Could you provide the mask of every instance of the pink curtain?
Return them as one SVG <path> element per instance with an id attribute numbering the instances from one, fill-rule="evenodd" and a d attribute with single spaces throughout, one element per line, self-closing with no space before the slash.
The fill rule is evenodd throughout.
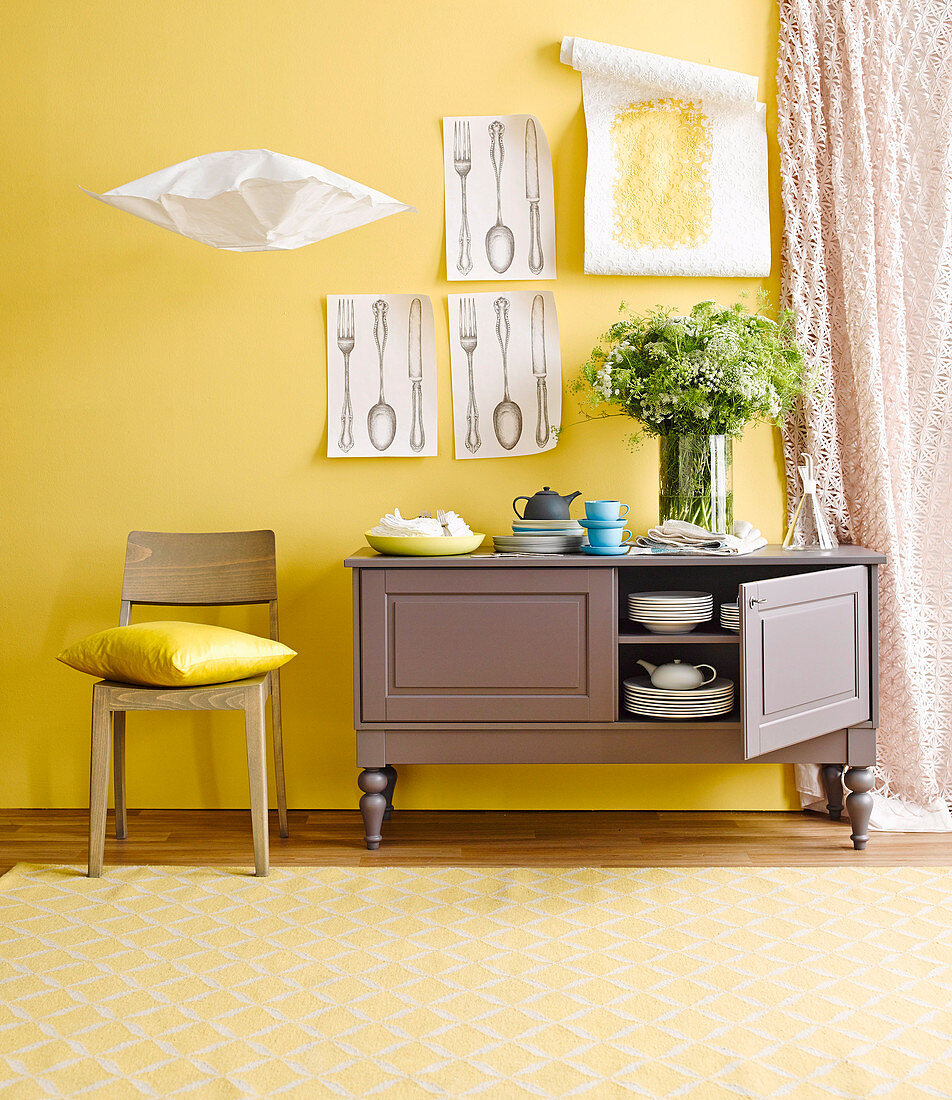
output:
<path id="1" fill-rule="evenodd" d="M 796 457 L 802 449 L 814 453 L 819 470 L 822 496 L 841 540 L 874 548 L 890 556 L 881 582 L 881 712 L 878 789 L 919 804 L 952 797 L 952 43 L 952 5 L 946 0 L 780 0 L 779 127 L 784 207 L 783 284 L 785 300 L 798 314 L 799 333 L 817 376 L 817 386 L 784 433 L 789 499 L 796 503 Z"/>

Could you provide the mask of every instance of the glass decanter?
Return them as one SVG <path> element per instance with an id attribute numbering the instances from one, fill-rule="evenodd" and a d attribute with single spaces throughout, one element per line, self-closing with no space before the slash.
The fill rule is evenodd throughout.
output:
<path id="1" fill-rule="evenodd" d="M 821 506 L 819 500 L 813 459 L 811 455 L 801 454 L 802 465 L 797 467 L 803 484 L 803 493 L 794 514 L 782 545 L 784 550 L 816 551 L 834 549 L 838 544 Z"/>

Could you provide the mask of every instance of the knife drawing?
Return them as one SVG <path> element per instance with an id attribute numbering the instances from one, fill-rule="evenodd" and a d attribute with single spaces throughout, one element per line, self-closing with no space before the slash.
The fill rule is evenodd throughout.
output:
<path id="1" fill-rule="evenodd" d="M 541 221 L 539 208 L 540 194 L 537 133 L 534 120 L 530 118 L 526 121 L 525 142 L 525 163 L 526 197 L 529 204 L 529 230 L 530 238 L 528 260 L 528 265 L 531 272 L 536 275 L 540 274 L 544 265 L 544 261 L 541 237 Z"/>
<path id="2" fill-rule="evenodd" d="M 550 431 L 547 392 L 544 320 L 544 300 L 541 294 L 535 296 L 532 304 L 530 322 L 531 353 L 532 373 L 536 380 L 537 390 L 537 416 L 536 443 L 540 449 L 545 447 L 549 439 Z"/>
<path id="3" fill-rule="evenodd" d="M 409 441 L 411 449 L 415 452 L 421 451 L 425 444 L 422 403 L 422 382 L 423 374 L 422 351 L 422 304 L 420 298 L 414 298 L 410 304 L 408 328 L 408 367 L 411 386 L 411 425 Z"/>

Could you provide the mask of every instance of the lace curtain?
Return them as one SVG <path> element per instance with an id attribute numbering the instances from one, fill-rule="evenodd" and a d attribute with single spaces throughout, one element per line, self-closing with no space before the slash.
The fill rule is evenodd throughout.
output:
<path id="1" fill-rule="evenodd" d="M 947 0 L 781 0 L 778 99 L 784 213 L 783 294 L 798 316 L 799 332 L 819 381 L 784 433 L 790 504 L 797 500 L 796 458 L 803 449 L 815 454 L 823 499 L 841 541 L 865 545 L 890 556 L 881 578 L 881 714 L 877 784 L 879 791 L 922 806 L 952 798 L 952 162 L 952 4 Z"/>

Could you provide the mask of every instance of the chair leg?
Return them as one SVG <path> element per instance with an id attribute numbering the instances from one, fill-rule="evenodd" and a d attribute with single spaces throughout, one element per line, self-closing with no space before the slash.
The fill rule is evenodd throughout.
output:
<path id="1" fill-rule="evenodd" d="M 127 838 L 127 824 L 125 774 L 125 724 L 126 714 L 122 711 L 113 711 L 113 761 L 116 839 L 123 839 Z"/>
<path id="2" fill-rule="evenodd" d="M 93 690 L 91 737 L 89 816 L 88 874 L 91 879 L 101 877 L 103 869 L 108 789 L 110 746 L 110 713 L 104 693 L 96 685 Z"/>
<path id="3" fill-rule="evenodd" d="M 269 873 L 269 855 L 265 702 L 265 694 L 258 689 L 248 693 L 245 706 L 246 741 L 256 877 L 264 877 Z"/>
<path id="4" fill-rule="evenodd" d="M 289 837 L 283 746 L 282 715 L 279 672 L 275 670 L 271 674 L 272 731 L 276 796 L 280 837 L 285 838 Z"/>

